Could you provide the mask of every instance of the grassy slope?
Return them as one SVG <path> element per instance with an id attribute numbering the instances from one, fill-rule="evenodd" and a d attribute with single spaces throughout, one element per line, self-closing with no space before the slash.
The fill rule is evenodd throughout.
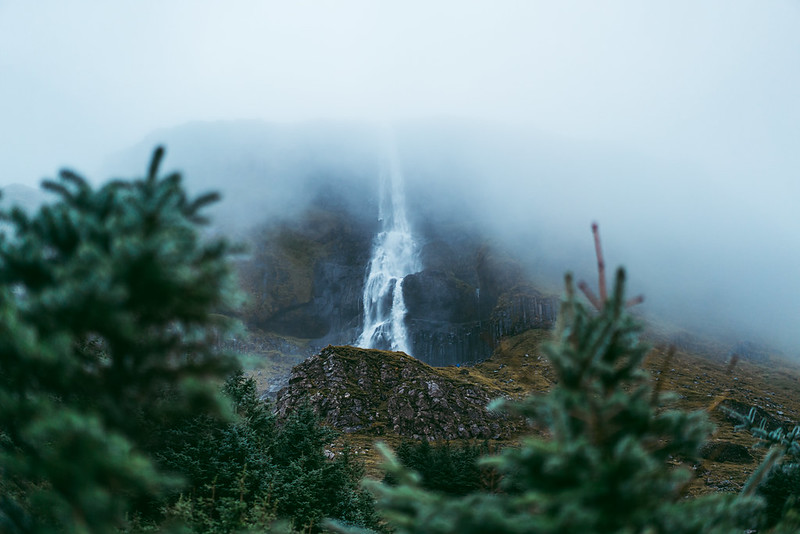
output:
<path id="1" fill-rule="evenodd" d="M 707 410 L 716 430 L 711 439 L 729 441 L 751 448 L 755 440 L 747 433 L 734 431 L 735 422 L 719 407 L 727 400 L 737 401 L 743 405 L 761 408 L 790 428 L 800 419 L 800 395 L 796 392 L 800 375 L 800 365 L 773 355 L 767 362 L 759 363 L 741 360 L 732 367 L 726 357 L 712 348 L 697 354 L 678 350 L 670 360 L 664 347 L 653 348 L 645 363 L 645 368 L 651 373 L 654 383 L 661 382 L 661 391 L 676 395 L 675 407 L 688 410 Z M 546 391 L 554 381 L 552 370 L 539 349 L 541 343 L 548 338 L 548 332 L 532 330 L 503 341 L 491 359 L 471 369 L 468 375 L 481 382 L 495 382 L 497 387 L 514 396 L 522 396 L 531 392 Z M 764 450 L 751 450 L 756 460 L 748 465 L 704 460 L 694 468 L 696 478 L 687 491 L 693 495 L 713 491 L 738 491 L 763 457 Z"/>
<path id="2" fill-rule="evenodd" d="M 732 366 L 726 357 L 710 347 L 698 354 L 678 350 L 670 360 L 664 347 L 655 347 L 645 361 L 645 368 L 651 373 L 654 383 L 660 382 L 661 391 L 673 393 L 676 397 L 675 407 L 688 410 L 707 410 L 717 428 L 711 440 L 723 440 L 751 447 L 755 441 L 748 433 L 734 432 L 734 423 L 719 406 L 733 400 L 743 405 L 761 408 L 790 428 L 800 419 L 800 397 L 797 393 L 800 365 L 773 355 L 767 362 L 759 363 L 741 360 Z M 547 332 L 533 330 L 505 340 L 490 359 L 474 369 L 485 379 L 499 381 L 498 386 L 515 395 L 523 395 L 530 391 L 545 391 L 553 381 L 552 372 L 539 349 L 540 343 L 547 339 Z M 692 494 L 719 489 L 737 492 L 763 455 L 763 450 L 754 450 L 755 461 L 750 464 L 735 464 L 704 460 L 695 470 L 697 478 L 689 489 Z"/>
<path id="3" fill-rule="evenodd" d="M 723 440 L 751 447 L 755 441 L 748 433 L 734 433 L 734 422 L 718 407 L 727 399 L 763 409 L 790 428 L 800 419 L 800 397 L 797 393 L 800 365 L 773 355 L 765 362 L 739 361 L 731 368 L 727 357 L 712 345 L 695 348 L 691 352 L 679 350 L 668 361 L 666 348 L 659 344 L 646 359 L 645 366 L 663 392 L 672 392 L 676 397 L 676 407 L 689 410 L 707 410 L 717 429 L 711 440 Z M 542 342 L 548 339 L 549 332 L 541 330 L 531 330 L 503 340 L 489 360 L 473 367 L 454 367 L 436 368 L 437 373 L 455 380 L 467 380 L 518 398 L 531 393 L 547 391 L 554 381 L 553 372 L 540 349 Z M 695 468 L 696 478 L 688 491 L 693 494 L 719 490 L 737 492 L 763 455 L 763 451 L 754 450 L 755 462 L 748 464 L 723 463 L 705 460 Z M 368 474 L 375 477 L 383 476 L 378 466 L 380 461 L 373 446 L 376 436 L 368 434 L 352 434 L 342 437 L 366 460 Z M 379 438 L 393 445 L 399 444 L 399 438 L 389 435 Z M 654 336 L 657 343 L 660 336 Z"/>

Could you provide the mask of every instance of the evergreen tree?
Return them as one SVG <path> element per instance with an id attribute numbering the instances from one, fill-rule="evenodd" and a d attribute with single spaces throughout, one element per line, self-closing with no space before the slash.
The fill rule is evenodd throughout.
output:
<path id="1" fill-rule="evenodd" d="M 509 448 L 485 462 L 504 474 L 502 494 L 478 493 L 456 498 L 423 489 L 417 476 L 407 470 L 387 451 L 387 469 L 402 482 L 396 486 L 370 482 L 383 514 L 400 533 L 665 533 L 730 533 L 753 527 L 760 500 L 747 496 L 715 495 L 688 500 L 683 491 L 692 474 L 684 463 L 696 460 L 699 448 L 712 429 L 703 412 L 688 413 L 666 407 L 669 397 L 654 390 L 640 365 L 649 348 L 639 340 L 640 326 L 626 309 L 623 271 L 619 269 L 611 296 L 606 294 L 598 240 L 598 262 L 600 273 L 600 299 L 584 290 L 597 310 L 591 311 L 577 300 L 570 276 L 566 281 L 566 295 L 552 342 L 544 348 L 558 378 L 555 386 L 545 395 L 534 394 L 521 402 L 494 405 L 525 417 L 544 431 L 544 437 L 527 436 L 519 448 Z M 669 465 L 683 461 L 684 466 Z"/>
<path id="2" fill-rule="evenodd" d="M 154 452 L 162 469 L 182 475 L 188 484 L 161 502 L 159 508 L 167 511 L 166 517 L 142 517 L 142 524 L 158 525 L 175 518 L 182 519 L 194 532 L 236 532 L 246 529 L 281 528 L 317 532 L 323 518 L 330 517 L 355 525 L 376 527 L 377 520 L 371 496 L 358 486 L 363 474 L 360 464 L 346 451 L 331 460 L 325 456 L 325 449 L 336 437 L 336 433 L 323 425 L 313 410 L 306 406 L 290 414 L 285 421 L 277 421 L 269 404 L 258 399 L 254 380 L 238 372 L 225 383 L 224 392 L 235 408 L 234 420 L 225 421 L 206 415 L 201 415 L 164 429 L 161 449 Z M 273 523 L 279 519 L 287 521 L 288 526 L 276 527 Z"/>
<path id="3" fill-rule="evenodd" d="M 325 449 L 338 435 L 330 428 L 322 425 L 320 419 L 309 405 L 304 405 L 290 415 L 279 429 L 272 452 L 275 468 L 271 479 L 277 514 L 281 517 L 290 517 L 295 528 L 318 532 L 323 518 L 332 518 L 363 527 L 373 527 L 378 524 L 371 495 L 360 488 L 359 483 L 363 475 L 363 468 L 346 449 L 331 461 L 325 456 Z"/>
<path id="4" fill-rule="evenodd" d="M 162 511 L 167 510 L 169 516 L 177 516 L 199 531 L 232 531 L 243 526 L 250 520 L 249 515 L 258 502 L 269 490 L 269 477 L 273 467 L 268 452 L 275 436 L 275 419 L 267 405 L 258 400 L 254 382 L 239 371 L 226 381 L 223 391 L 233 408 L 234 414 L 230 420 L 224 420 L 209 413 L 202 413 L 159 429 L 159 439 L 153 441 L 158 445 L 150 451 L 161 471 L 180 476 L 186 483 L 148 509 L 140 509 L 139 522 L 158 523 L 163 520 Z M 274 519 L 274 514 L 269 513 L 269 519 Z"/>
<path id="5" fill-rule="evenodd" d="M 479 458 L 490 451 L 487 441 L 480 445 L 473 445 L 465 441 L 459 447 L 454 447 L 448 442 L 432 446 L 426 439 L 416 444 L 404 440 L 396 451 L 398 459 L 405 468 L 412 470 L 420 475 L 422 488 L 452 495 L 464 495 L 483 489 L 491 491 L 493 487 L 488 487 L 487 482 L 492 480 L 489 468 L 478 464 Z M 390 484 L 397 483 L 390 473 L 383 480 Z"/>
<path id="6" fill-rule="evenodd" d="M 30 216 L 17 207 L 0 215 L 4 221 L 0 247 L 0 516 L 1 532 L 109 532 L 121 524 L 131 504 L 156 496 L 177 481 L 158 472 L 145 453 L 151 446 L 156 427 L 169 425 L 199 410 L 218 412 L 217 385 L 210 380 L 225 376 L 235 367 L 233 360 L 213 350 L 213 335 L 225 327 L 212 312 L 226 309 L 232 297 L 227 256 L 230 247 L 223 241 L 206 241 L 198 235 L 202 207 L 218 199 L 214 193 L 191 199 L 185 193 L 178 173 L 159 178 L 158 172 L 164 151 L 157 149 L 144 179 L 111 182 L 97 189 L 73 172 L 63 171 L 58 181 L 46 181 L 43 186 L 58 198 Z"/>

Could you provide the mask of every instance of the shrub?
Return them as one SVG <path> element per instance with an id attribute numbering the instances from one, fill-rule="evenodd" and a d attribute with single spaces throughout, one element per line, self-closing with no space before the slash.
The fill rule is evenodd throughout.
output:
<path id="1" fill-rule="evenodd" d="M 487 467 L 483 467 L 478 464 L 480 457 L 489 453 L 488 441 L 476 446 L 466 442 L 455 448 L 449 442 L 432 446 L 426 439 L 416 444 L 406 441 L 402 442 L 395 453 L 404 467 L 418 473 L 421 477 L 420 484 L 424 489 L 435 491 L 450 495 L 460 496 L 481 490 L 492 490 L 490 481 L 494 480 Z M 397 482 L 391 474 L 387 474 L 385 482 L 392 484 Z"/>
<path id="2" fill-rule="evenodd" d="M 278 519 L 284 519 L 297 530 L 317 532 L 322 518 L 331 517 L 354 525 L 377 527 L 377 520 L 371 496 L 359 488 L 363 469 L 347 451 L 331 460 L 326 457 L 325 449 L 336 437 L 336 433 L 323 425 L 313 410 L 307 405 L 290 414 L 285 421 L 277 421 L 269 404 L 258 399 L 254 380 L 238 372 L 225 383 L 224 392 L 235 408 L 235 417 L 230 422 L 202 414 L 170 428 L 164 428 L 161 449 L 154 452 L 161 468 L 186 477 L 187 485 L 160 504 L 160 508 L 168 511 L 164 517 L 150 518 L 162 523 L 176 518 L 185 521 L 196 532 L 232 532 L 247 528 L 268 528 Z"/>

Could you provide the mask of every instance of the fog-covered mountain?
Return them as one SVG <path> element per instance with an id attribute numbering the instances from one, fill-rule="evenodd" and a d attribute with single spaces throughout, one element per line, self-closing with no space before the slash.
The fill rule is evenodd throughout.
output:
<path id="1" fill-rule="evenodd" d="M 774 250 L 760 236 L 781 230 L 759 212 L 743 210 L 743 200 L 730 195 L 691 161 L 668 161 L 599 144 L 545 136 L 531 128 L 476 121 L 424 120 L 393 124 L 393 141 L 403 176 L 409 223 L 419 239 L 423 273 L 407 279 L 409 325 L 415 322 L 415 292 L 450 303 L 463 314 L 451 320 L 459 324 L 487 321 L 492 311 L 471 312 L 466 294 L 481 295 L 479 254 L 490 249 L 492 258 L 510 258 L 521 278 L 508 277 L 504 291 L 520 281 L 546 295 L 559 293 L 563 271 L 574 270 L 578 277 L 594 280 L 594 258 L 589 224 L 596 219 L 601 225 L 609 268 L 621 264 L 629 268 L 632 291 L 646 293 L 643 313 L 670 320 L 678 327 L 710 331 L 731 341 L 753 339 L 794 349 L 800 306 L 792 267 L 798 260 L 796 251 Z M 263 297 L 249 309 L 264 328 L 286 328 L 290 335 L 310 303 L 331 310 L 308 337 L 329 339 L 331 329 L 342 336 L 331 341 L 344 342 L 359 328 L 363 281 L 373 239 L 378 229 L 379 179 L 384 151 L 380 125 L 362 122 L 316 122 L 281 124 L 252 121 L 189 124 L 155 132 L 133 148 L 108 159 L 106 175 L 127 176 L 141 167 L 156 144 L 167 145 L 167 167 L 181 170 L 192 191 L 221 190 L 225 199 L 214 211 L 216 227 L 252 244 L 247 283 Z M 276 282 L 274 266 L 288 261 L 303 267 L 285 272 L 287 286 Z M 430 307 L 421 315 L 438 320 L 451 312 L 432 313 Z M 282 287 L 283 294 L 264 297 L 267 287 Z M 481 336 L 462 330 L 456 337 L 474 339 Z M 253 261 L 272 273 L 273 279 L 253 267 Z M 275 306 L 284 310 L 278 316 L 271 315 Z"/>

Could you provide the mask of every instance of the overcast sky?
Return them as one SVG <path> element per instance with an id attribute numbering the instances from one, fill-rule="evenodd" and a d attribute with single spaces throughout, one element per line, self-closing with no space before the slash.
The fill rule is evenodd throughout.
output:
<path id="1" fill-rule="evenodd" d="M 729 267 L 743 280 L 768 277 L 779 281 L 768 298 L 785 297 L 779 313 L 790 314 L 800 332 L 800 280 L 800 227 L 800 1 L 535 1 L 204 1 L 0 0 L 0 185 L 15 182 L 35 184 L 64 165 L 92 173 L 108 154 L 135 144 L 153 130 L 196 120 L 259 119 L 288 122 L 320 118 L 351 119 L 399 119 L 438 116 L 489 119 L 523 124 L 547 134 L 605 146 L 693 170 L 666 198 L 692 213 L 677 226 L 680 233 L 705 232 L 706 238 L 688 244 L 685 251 L 712 258 L 716 252 L 706 246 L 716 232 L 727 233 Z M 665 192 L 663 184 L 652 192 L 656 198 Z M 599 177 L 613 189 L 613 177 Z M 715 212 L 716 203 L 727 206 L 723 213 Z"/>
<path id="2" fill-rule="evenodd" d="M 740 171 L 742 166 L 796 193 L 797 148 L 800 119 L 800 1 L 666 1 L 662 2 L 408 1 L 170 1 L 0 0 L 0 149 L 6 180 L 33 182 L 63 164 L 88 165 L 99 153 L 124 147 L 154 129 L 193 120 L 244 118 L 289 121 L 316 118 L 401 118 L 437 115 L 487 118 L 531 123 L 546 131 L 589 139 L 609 140 L 651 151 L 668 151 L 676 158 L 703 158 L 721 172 Z"/>

